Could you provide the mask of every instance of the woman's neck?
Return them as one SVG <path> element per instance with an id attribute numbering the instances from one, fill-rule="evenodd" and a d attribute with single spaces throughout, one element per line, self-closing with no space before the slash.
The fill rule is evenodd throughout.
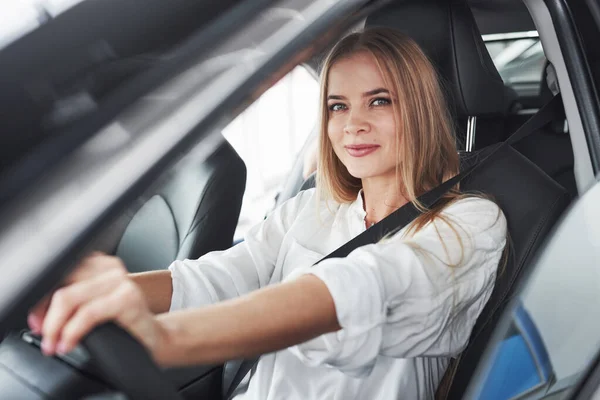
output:
<path id="1" fill-rule="evenodd" d="M 408 202 L 408 201 L 400 192 L 401 185 L 395 180 L 371 178 L 362 180 L 363 192 L 363 202 L 366 215 L 365 221 L 367 227 L 380 221 L 394 211 Z"/>

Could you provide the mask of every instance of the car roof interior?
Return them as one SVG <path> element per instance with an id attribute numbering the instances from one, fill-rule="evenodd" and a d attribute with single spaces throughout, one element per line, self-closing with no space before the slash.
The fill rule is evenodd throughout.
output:
<path id="1" fill-rule="evenodd" d="M 467 0 L 468 4 L 471 9 L 480 33 L 484 35 L 535 31 L 536 27 L 526 6 L 521 0 Z M 321 54 L 315 56 L 307 63 L 314 71 L 318 71 L 320 61 L 326 51 Z M 365 20 L 363 19 L 352 28 L 352 30 L 360 29 L 364 26 Z"/>

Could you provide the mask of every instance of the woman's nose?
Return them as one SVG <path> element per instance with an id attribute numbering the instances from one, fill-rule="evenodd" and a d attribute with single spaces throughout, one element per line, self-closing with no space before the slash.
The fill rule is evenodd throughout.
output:
<path id="1" fill-rule="evenodd" d="M 348 134 L 354 134 L 367 133 L 370 129 L 370 125 L 367 120 L 363 114 L 360 110 L 350 110 L 347 115 L 346 123 L 344 128 L 344 132 Z"/>

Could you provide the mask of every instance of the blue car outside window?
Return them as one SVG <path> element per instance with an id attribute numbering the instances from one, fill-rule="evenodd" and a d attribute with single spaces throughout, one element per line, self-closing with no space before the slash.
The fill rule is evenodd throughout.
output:
<path id="1" fill-rule="evenodd" d="M 552 382 L 553 372 L 549 357 L 545 346 L 537 328 L 527 312 L 522 305 L 518 305 L 513 312 L 513 328 L 508 336 L 498 344 L 487 374 L 487 379 L 483 382 L 478 398 L 489 400 L 505 400 L 514 398 L 518 396 L 545 388 Z"/>

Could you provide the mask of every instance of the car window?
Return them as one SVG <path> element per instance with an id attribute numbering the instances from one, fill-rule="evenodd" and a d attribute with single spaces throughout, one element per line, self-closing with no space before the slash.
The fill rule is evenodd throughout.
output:
<path id="1" fill-rule="evenodd" d="M 273 208 L 277 194 L 288 175 L 298 154 L 314 127 L 317 119 L 319 91 L 317 79 L 304 67 L 298 66 L 266 92 L 251 106 L 241 114 L 224 129 L 223 134 L 245 162 L 247 170 L 247 181 L 239 224 L 234 238 L 241 239 L 248 229 L 263 219 L 268 211 Z"/>
<path id="2" fill-rule="evenodd" d="M 0 48 L 4 47 L 8 44 L 40 25 L 39 19 L 41 11 L 32 4 L 25 2 L 10 2 L 3 2 L 0 6 Z"/>
<path id="3" fill-rule="evenodd" d="M 600 290 L 600 274 L 597 261 L 599 256 L 597 242 L 600 232 L 597 224 L 591 223 L 597 213 L 597 203 L 592 198 L 600 194 L 600 186 L 596 185 L 585 194 L 565 218 L 543 250 L 530 277 L 499 325 L 495 339 L 488 349 L 488 356 L 480 368 L 479 378 L 473 386 L 470 398 L 490 400 L 513 399 L 564 399 L 595 356 L 600 345 L 600 305 L 598 297 Z"/>
<path id="4" fill-rule="evenodd" d="M 21 0 L 17 1 L 4 1 L 0 2 L 0 49 L 22 36 L 41 25 L 50 18 L 54 17 L 65 11 L 83 0 Z"/>
<path id="5" fill-rule="evenodd" d="M 506 85 L 514 89 L 518 93 L 519 97 L 534 97 L 539 95 L 541 81 L 543 74 L 543 70 L 546 60 L 537 32 L 532 31 L 530 32 L 519 32 L 504 34 L 499 34 L 483 35 L 484 40 L 487 48 L 499 73 Z"/>

